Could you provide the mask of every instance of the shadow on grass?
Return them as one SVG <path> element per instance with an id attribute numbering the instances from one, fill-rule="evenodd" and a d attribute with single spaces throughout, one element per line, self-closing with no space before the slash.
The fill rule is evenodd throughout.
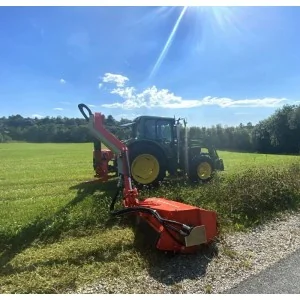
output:
<path id="1" fill-rule="evenodd" d="M 122 250 L 122 251 L 126 251 L 132 249 L 132 245 L 122 245 L 120 242 L 109 248 L 109 253 L 104 253 L 101 248 L 99 251 L 95 250 L 91 250 L 90 252 L 86 252 L 80 255 L 75 256 L 72 258 L 69 257 L 65 259 L 59 258 L 53 258 L 43 261 L 38 262 L 34 264 L 28 265 L 26 266 L 14 267 L 8 264 L 1 269 L 1 275 L 11 275 L 20 273 L 25 272 L 35 271 L 39 267 L 50 267 L 67 264 L 66 263 L 77 266 L 81 266 L 91 262 L 91 257 L 93 262 L 97 262 L 106 263 L 111 262 L 115 260 L 115 255 Z"/>
<path id="2" fill-rule="evenodd" d="M 149 236 L 142 228 L 136 225 L 136 220 L 133 215 L 131 218 L 127 218 L 128 225 L 132 227 L 135 235 L 134 243 L 134 247 L 140 254 L 147 263 L 147 272 L 151 277 L 159 282 L 168 286 L 173 286 L 175 293 L 176 291 L 176 285 L 187 279 L 193 279 L 205 276 L 207 268 L 212 259 L 218 255 L 218 249 L 215 242 L 208 245 L 203 245 L 195 254 L 175 254 L 157 250 L 154 245 L 150 245 Z"/>
<path id="3" fill-rule="evenodd" d="M 101 190 L 103 193 L 103 198 L 112 196 L 111 194 L 115 187 L 116 183 L 115 181 L 110 181 L 106 183 L 101 183 L 96 180 L 89 182 L 84 182 L 70 188 L 71 189 L 76 189 L 77 191 L 76 197 L 66 205 L 60 209 L 49 218 L 45 219 L 40 219 L 38 218 L 20 230 L 16 235 L 1 242 L 0 247 L 0 275 L 7 264 L 17 255 L 32 245 L 36 240 L 54 240 L 60 237 L 60 235 L 64 232 L 66 223 L 64 221 L 72 209 L 73 208 L 80 203 L 88 196 L 92 195 L 97 191 Z"/>
<path id="4" fill-rule="evenodd" d="M 205 276 L 207 268 L 212 259 L 218 255 L 218 249 L 216 243 L 213 243 L 209 245 L 202 246 L 199 251 L 193 254 L 175 254 L 167 253 L 158 250 L 154 247 L 149 246 L 149 235 L 136 225 L 134 217 L 132 217 L 130 224 L 135 234 L 134 247 L 138 250 L 140 254 L 148 264 L 148 274 L 153 278 L 159 282 L 171 287 L 176 293 L 176 288 L 180 289 L 180 285 L 178 286 L 183 280 L 190 279 L 190 280 L 204 276 Z M 175 190 L 179 187 L 182 187 L 178 191 L 184 186 L 190 189 L 196 189 L 200 186 L 204 186 L 209 184 L 212 182 L 202 183 L 194 183 L 183 178 L 166 178 L 166 179 L 161 186 L 161 189 L 147 189 L 141 190 L 142 198 L 150 197 L 152 193 L 158 196 L 164 197 L 163 192 L 171 189 Z M 177 196 L 176 193 L 171 200 L 182 202 L 186 202 L 179 192 Z M 216 176 L 214 182 L 220 179 Z"/>
<path id="5" fill-rule="evenodd" d="M 151 277 L 160 282 L 166 285 L 172 285 L 180 283 L 186 279 L 190 279 L 190 280 L 205 276 L 207 268 L 209 264 L 215 255 L 215 251 L 214 246 L 210 246 L 202 249 L 202 250 L 195 254 L 183 255 L 185 254 L 177 254 L 173 256 L 169 256 L 165 254 L 161 253 L 156 253 L 156 260 L 149 260 L 149 264 L 148 272 Z M 145 251 L 140 253 L 145 256 Z"/>

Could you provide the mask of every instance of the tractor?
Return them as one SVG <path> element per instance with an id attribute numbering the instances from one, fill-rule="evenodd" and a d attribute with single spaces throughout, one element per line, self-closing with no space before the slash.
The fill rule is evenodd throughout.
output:
<path id="1" fill-rule="evenodd" d="M 130 131 L 130 138 L 122 141 L 128 147 L 129 153 L 129 162 L 132 179 L 136 185 L 154 186 L 163 181 L 168 173 L 170 177 L 187 176 L 190 181 L 195 182 L 207 182 L 212 179 L 215 171 L 224 171 L 224 166 L 223 161 L 218 155 L 217 151 L 209 141 L 193 140 L 188 137 L 189 132 L 186 119 L 181 118 L 177 119 L 173 118 L 153 116 L 140 116 L 134 119 L 132 123 L 120 125 Z M 94 144 L 93 165 L 95 172 L 95 177 L 101 178 L 106 177 L 108 172 L 117 172 L 117 161 L 111 151 L 101 149 L 101 143 L 95 140 Z M 111 166 L 107 163 L 111 161 Z"/>

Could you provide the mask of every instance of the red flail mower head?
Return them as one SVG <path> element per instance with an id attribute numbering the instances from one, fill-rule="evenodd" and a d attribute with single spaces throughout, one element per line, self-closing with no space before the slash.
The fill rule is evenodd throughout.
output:
<path id="1" fill-rule="evenodd" d="M 168 199 L 155 197 L 142 200 L 137 199 L 138 193 L 136 188 L 129 191 L 123 188 L 123 205 L 125 208 L 118 211 L 114 211 L 115 198 L 112 203 L 111 208 L 111 214 L 117 216 L 128 214 L 136 214 L 138 222 L 138 228 L 143 234 L 147 242 L 159 250 L 178 253 L 193 253 L 197 251 L 201 245 L 210 244 L 217 235 L 217 217 L 216 212 L 200 208 Z"/>
<path id="2" fill-rule="evenodd" d="M 147 215 L 143 213 L 140 213 L 141 218 L 150 225 L 148 233 L 152 231 L 154 244 L 156 248 L 160 250 L 187 253 L 195 252 L 200 245 L 210 243 L 214 239 L 217 234 L 216 221 L 216 212 L 206 210 L 182 203 L 162 198 L 149 198 L 139 203 L 141 207 L 147 207 L 153 209 L 155 209 L 164 220 L 163 222 L 159 222 L 153 215 Z"/>

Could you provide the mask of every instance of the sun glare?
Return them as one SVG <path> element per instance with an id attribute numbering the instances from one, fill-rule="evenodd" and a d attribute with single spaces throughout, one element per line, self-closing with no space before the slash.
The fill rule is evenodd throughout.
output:
<path id="1" fill-rule="evenodd" d="M 210 35 L 209 39 L 215 38 L 227 42 L 231 39 L 242 38 L 244 33 L 240 25 L 239 15 L 237 11 L 238 8 L 232 7 L 211 7 L 205 6 L 201 7 L 189 6 L 180 7 L 180 13 L 161 51 L 159 56 L 154 65 L 150 74 L 149 78 L 152 78 L 158 71 L 167 55 L 170 48 L 174 40 L 179 27 L 183 18 L 188 18 L 193 25 L 192 32 L 187 32 L 187 34 L 191 34 L 195 37 L 192 43 L 189 47 L 193 47 L 196 49 L 200 49 L 204 47 L 204 37 Z M 175 9 L 172 7 L 165 7 L 155 12 L 162 15 L 158 17 L 162 17 L 163 14 L 167 16 L 169 11 Z M 205 34 L 203 33 L 205 30 L 210 32 Z"/>
<path id="2" fill-rule="evenodd" d="M 169 48 L 171 45 L 177 30 L 184 15 L 187 9 L 187 6 L 184 6 L 182 10 L 166 42 L 150 74 L 150 78 L 155 74 L 161 65 L 161 64 L 167 53 Z"/>

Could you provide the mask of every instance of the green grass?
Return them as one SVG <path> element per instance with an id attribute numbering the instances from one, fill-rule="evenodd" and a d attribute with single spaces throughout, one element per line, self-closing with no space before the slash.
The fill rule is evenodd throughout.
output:
<path id="1" fill-rule="evenodd" d="M 109 278 L 125 276 L 146 269 L 150 270 L 154 265 L 164 267 L 165 257 L 144 247 L 136 237 L 131 227 L 124 221 L 111 220 L 108 213 L 110 201 L 115 189 L 116 182 L 112 181 L 105 184 L 84 184 L 85 181 L 93 178 L 92 160 L 92 144 L 36 144 L 14 143 L 0 145 L 0 293 L 61 293 L 102 277 Z M 152 195 L 162 196 L 172 199 L 176 199 L 206 208 L 215 209 L 218 214 L 221 233 L 225 231 L 246 229 L 266 221 L 283 211 L 298 209 L 299 203 L 300 157 L 219 152 L 224 160 L 226 171 L 209 184 L 201 186 L 197 186 L 186 183 L 166 182 L 160 189 L 149 191 L 141 191 L 141 197 Z"/>

